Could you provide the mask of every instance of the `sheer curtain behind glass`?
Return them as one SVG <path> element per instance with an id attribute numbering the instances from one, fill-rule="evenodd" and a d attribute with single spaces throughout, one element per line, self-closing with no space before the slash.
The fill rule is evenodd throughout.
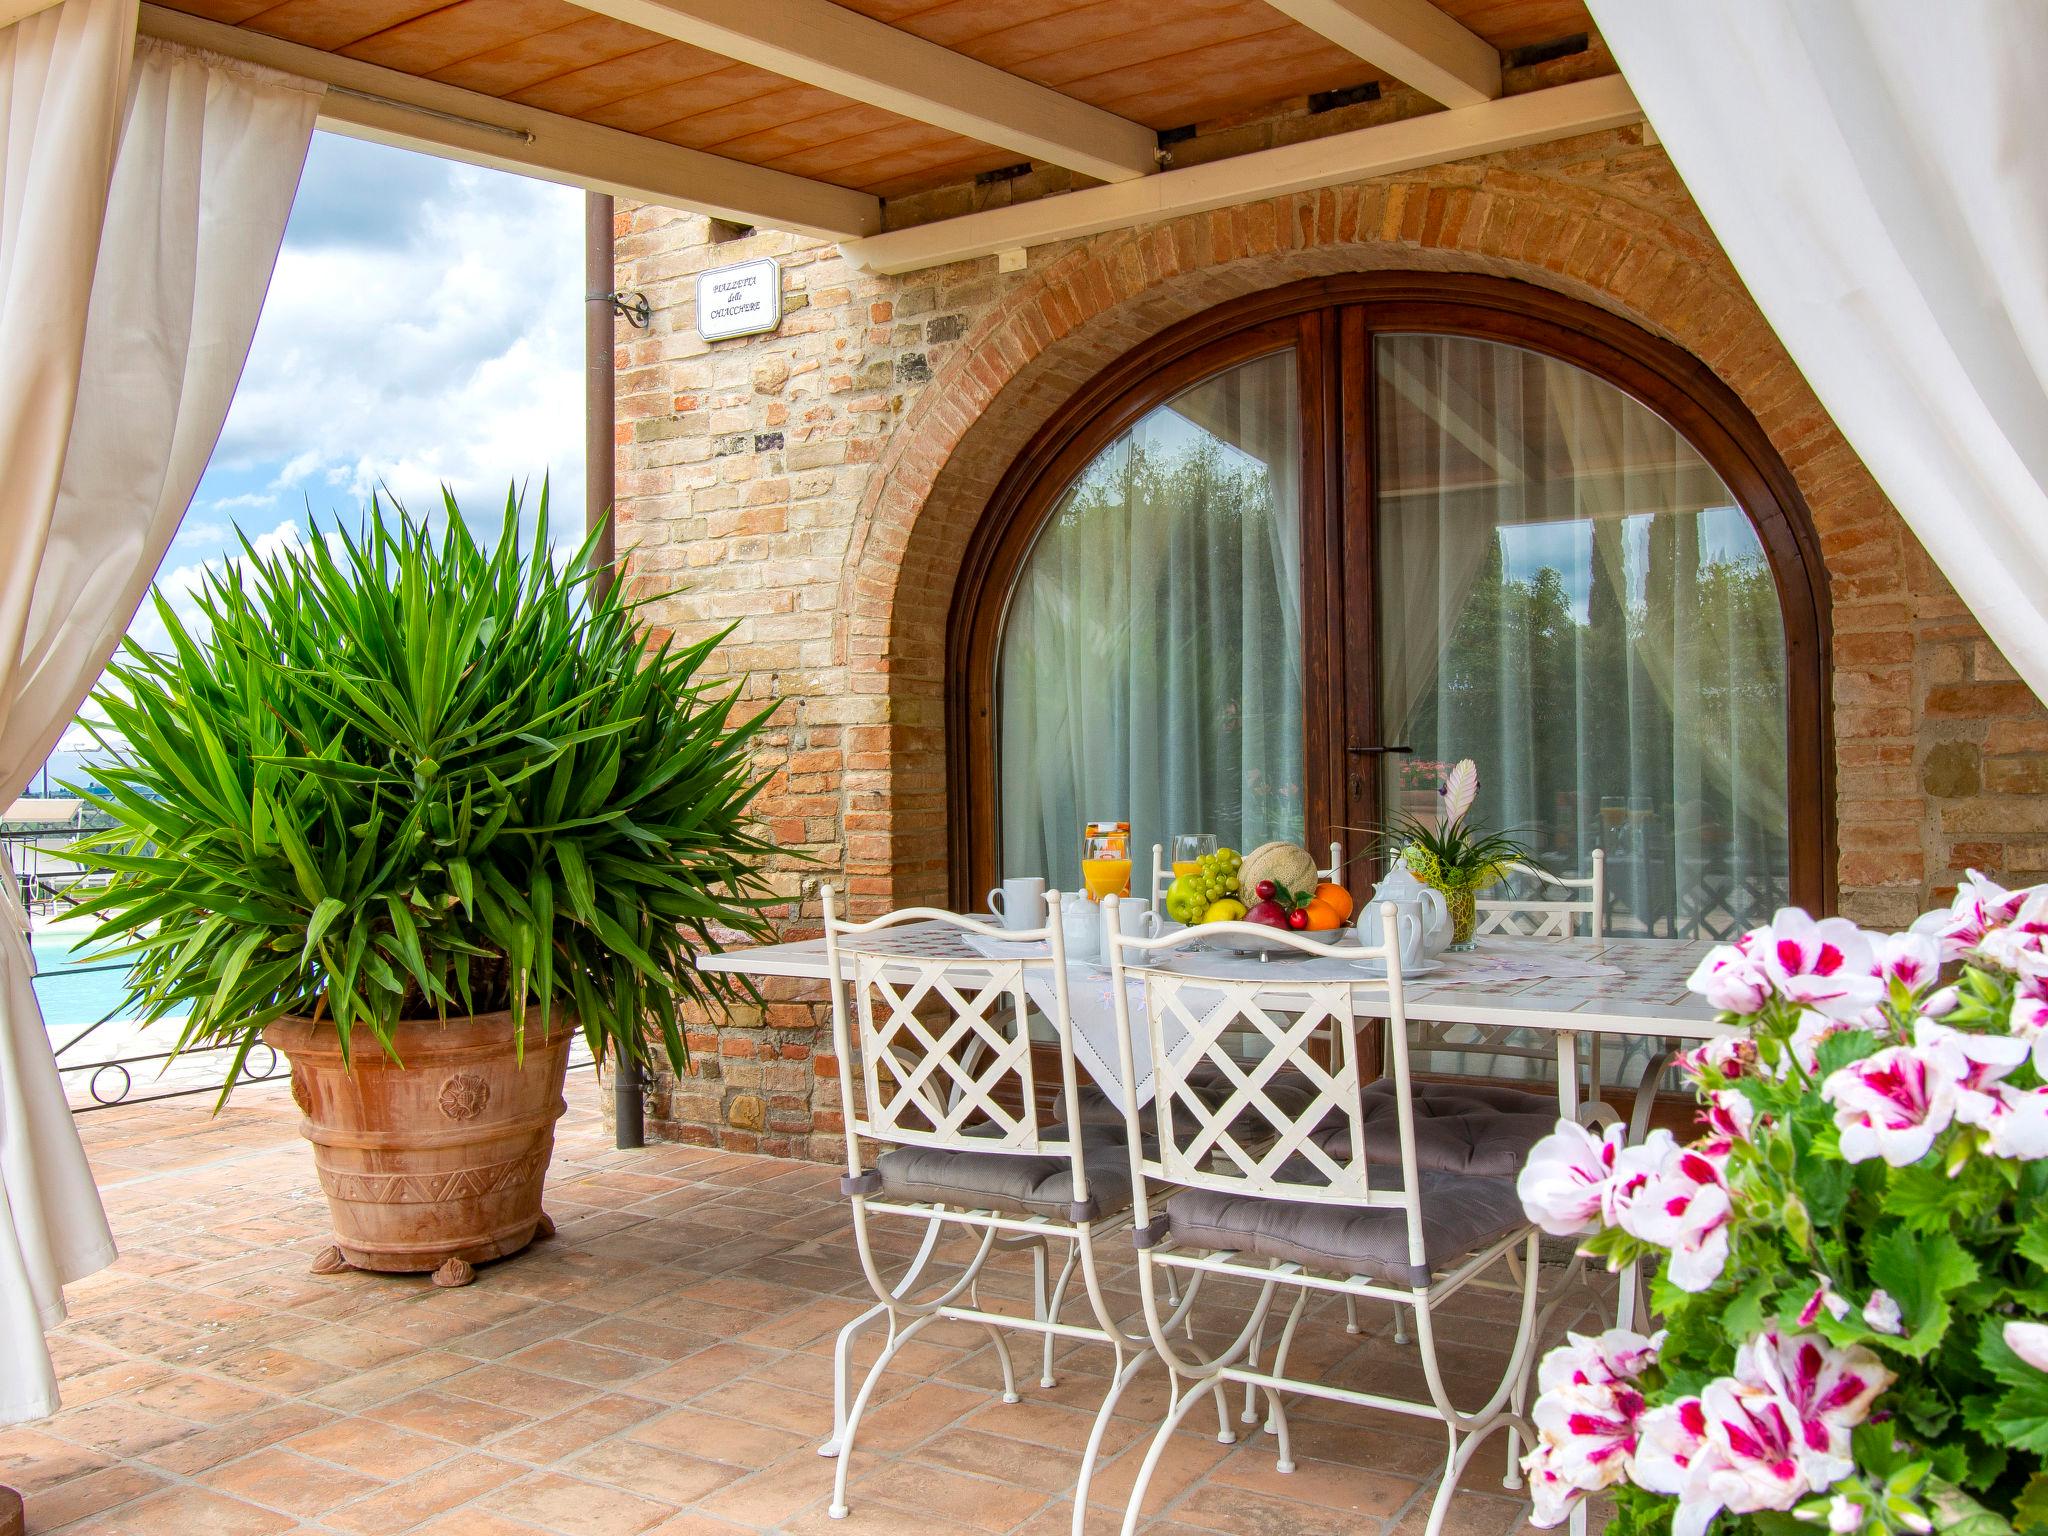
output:
<path id="1" fill-rule="evenodd" d="M 1136 850 L 1184 831 L 1209 831 L 1241 849 L 1277 838 L 1302 839 L 1303 693 L 1300 599 L 1299 434 L 1293 353 L 1283 352 L 1249 362 L 1198 384 L 1152 412 L 1105 449 L 1063 495 L 1032 549 L 1010 601 L 999 664 L 1001 870 L 1004 875 L 1039 875 L 1066 889 L 1078 884 L 1080 826 L 1085 819 L 1129 819 Z"/>
<path id="2" fill-rule="evenodd" d="M 1482 770 L 1481 816 L 1517 829 L 1558 873 L 1587 874 L 1594 847 L 1607 849 L 1610 932 L 1721 936 L 1764 918 L 1788 896 L 1785 663 L 1782 618 L 1762 546 L 1728 489 L 1678 433 L 1648 408 L 1578 368 L 1522 349 L 1459 337 L 1387 336 L 1377 342 L 1379 519 L 1385 718 L 1416 756 L 1390 766 L 1389 802 L 1428 814 L 1436 765 L 1471 756 Z"/>

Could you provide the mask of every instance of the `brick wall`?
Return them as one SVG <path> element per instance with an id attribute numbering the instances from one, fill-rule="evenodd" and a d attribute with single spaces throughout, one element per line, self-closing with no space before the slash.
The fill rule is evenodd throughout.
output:
<path id="1" fill-rule="evenodd" d="M 858 911 L 945 896 L 944 628 L 953 577 L 982 504 L 1020 447 L 1075 386 L 1139 340 L 1228 298 L 1320 273 L 1406 267 L 1507 274 L 1597 303 L 1687 348 L 1743 398 L 1797 479 L 1819 533 L 1833 615 L 1841 910 L 1868 923 L 1903 923 L 1972 864 L 2015 878 L 2048 876 L 2048 714 L 2015 679 L 1818 406 L 1734 276 L 1661 152 L 1629 129 L 1321 192 L 1284 197 L 1034 251 L 1026 272 L 1003 276 L 989 259 L 892 279 L 857 273 L 829 246 L 769 232 L 719 242 L 703 217 L 622 204 L 618 224 L 618 285 L 654 301 L 652 332 L 618 329 L 619 538 L 641 591 L 683 590 L 655 607 L 657 622 L 691 636 L 732 623 L 722 661 L 756 696 L 786 699 L 761 758 L 776 777 L 760 804 L 777 839 L 817 860 L 776 871 L 796 928 L 816 921 L 815 881 L 841 882 Z M 698 1072 L 655 1093 L 656 1121 L 685 1139 L 833 1158 L 841 1126 L 828 1029 L 803 993 L 791 992 L 693 1033 Z M 706 345 L 693 332 L 691 276 L 705 267 L 767 253 L 783 261 L 785 321 L 777 335 Z"/>

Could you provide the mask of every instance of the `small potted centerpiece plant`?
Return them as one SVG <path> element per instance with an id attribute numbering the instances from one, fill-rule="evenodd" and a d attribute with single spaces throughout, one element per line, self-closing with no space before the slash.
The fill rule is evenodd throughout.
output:
<path id="1" fill-rule="evenodd" d="M 1548 1233 L 1579 1238 L 1581 1251 L 1647 1271 L 1658 1329 L 1574 1336 L 1541 1363 L 1528 1469 L 1538 1525 L 1559 1524 L 1588 1493 L 1613 1495 L 1620 1536 L 1789 1536 L 1804 1531 L 1842 1536 L 2008 1536 L 2048 1529 L 2048 885 L 2014 892 L 1972 872 L 1951 906 L 1890 935 L 1792 909 L 1703 959 L 1690 985 L 1719 1008 L 1727 1033 L 1681 1061 L 1701 1101 L 1701 1133 L 1684 1144 L 1662 1129 L 1632 1146 L 1622 1125 L 1598 1135 L 1568 1120 L 1532 1151 L 1519 1182 L 1525 1210 Z"/>
<path id="2" fill-rule="evenodd" d="M 1422 817 L 1405 810 L 1377 830 L 1392 854 L 1418 881 L 1442 894 L 1452 923 L 1451 950 L 1468 950 L 1474 945 L 1478 893 L 1500 882 L 1514 864 L 1532 859 L 1528 846 L 1506 832 L 1489 832 L 1473 824 L 1473 812 L 1480 785 L 1478 770 L 1472 759 L 1464 759 L 1447 772 L 1437 789 L 1434 817 Z"/>
<path id="3" fill-rule="evenodd" d="M 177 1049 L 230 1047 L 229 1089 L 260 1042 L 283 1053 L 333 1217 L 334 1245 L 314 1267 L 423 1272 L 446 1285 L 552 1231 L 540 1204 L 571 1042 L 579 1031 L 600 1063 L 686 1062 L 683 1010 L 730 1000 L 733 984 L 691 964 L 725 934 L 766 936 L 768 844 L 751 825 L 749 805 L 762 784 L 748 757 L 767 711 L 736 719 L 740 686 L 703 675 L 721 634 L 692 644 L 648 643 L 630 602 L 591 565 L 591 546 L 562 561 L 550 556 L 545 488 L 529 556 L 520 553 L 520 504 L 509 497 L 495 547 L 478 544 L 451 497 L 437 529 L 373 498 L 359 535 L 328 531 L 267 554 L 248 545 L 195 592 L 196 623 L 154 594 L 170 644 L 156 653 L 128 641 L 94 697 L 104 758 L 90 800 L 115 819 L 82 853 L 112 879 L 83 905 L 130 960 L 129 1004 L 144 1021 L 182 1018 Z"/>

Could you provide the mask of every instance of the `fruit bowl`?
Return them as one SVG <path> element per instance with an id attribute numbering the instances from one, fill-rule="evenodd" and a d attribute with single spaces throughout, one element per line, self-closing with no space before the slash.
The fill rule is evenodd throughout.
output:
<path id="1" fill-rule="evenodd" d="M 1282 957 L 1308 957 L 1289 941 L 1293 934 L 1284 934 L 1276 930 L 1269 934 L 1251 933 L 1240 930 L 1234 932 L 1220 933 L 1204 938 L 1202 947 L 1214 951 L 1261 958 Z M 1303 932 L 1302 938 L 1320 939 L 1321 935 Z"/>

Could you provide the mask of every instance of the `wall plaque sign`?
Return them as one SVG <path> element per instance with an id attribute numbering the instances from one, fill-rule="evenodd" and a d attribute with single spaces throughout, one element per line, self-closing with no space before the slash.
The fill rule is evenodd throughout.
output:
<path id="1" fill-rule="evenodd" d="M 696 279 L 697 330 L 706 342 L 774 331 L 780 323 L 780 267 L 773 258 L 765 257 L 702 272 Z"/>

